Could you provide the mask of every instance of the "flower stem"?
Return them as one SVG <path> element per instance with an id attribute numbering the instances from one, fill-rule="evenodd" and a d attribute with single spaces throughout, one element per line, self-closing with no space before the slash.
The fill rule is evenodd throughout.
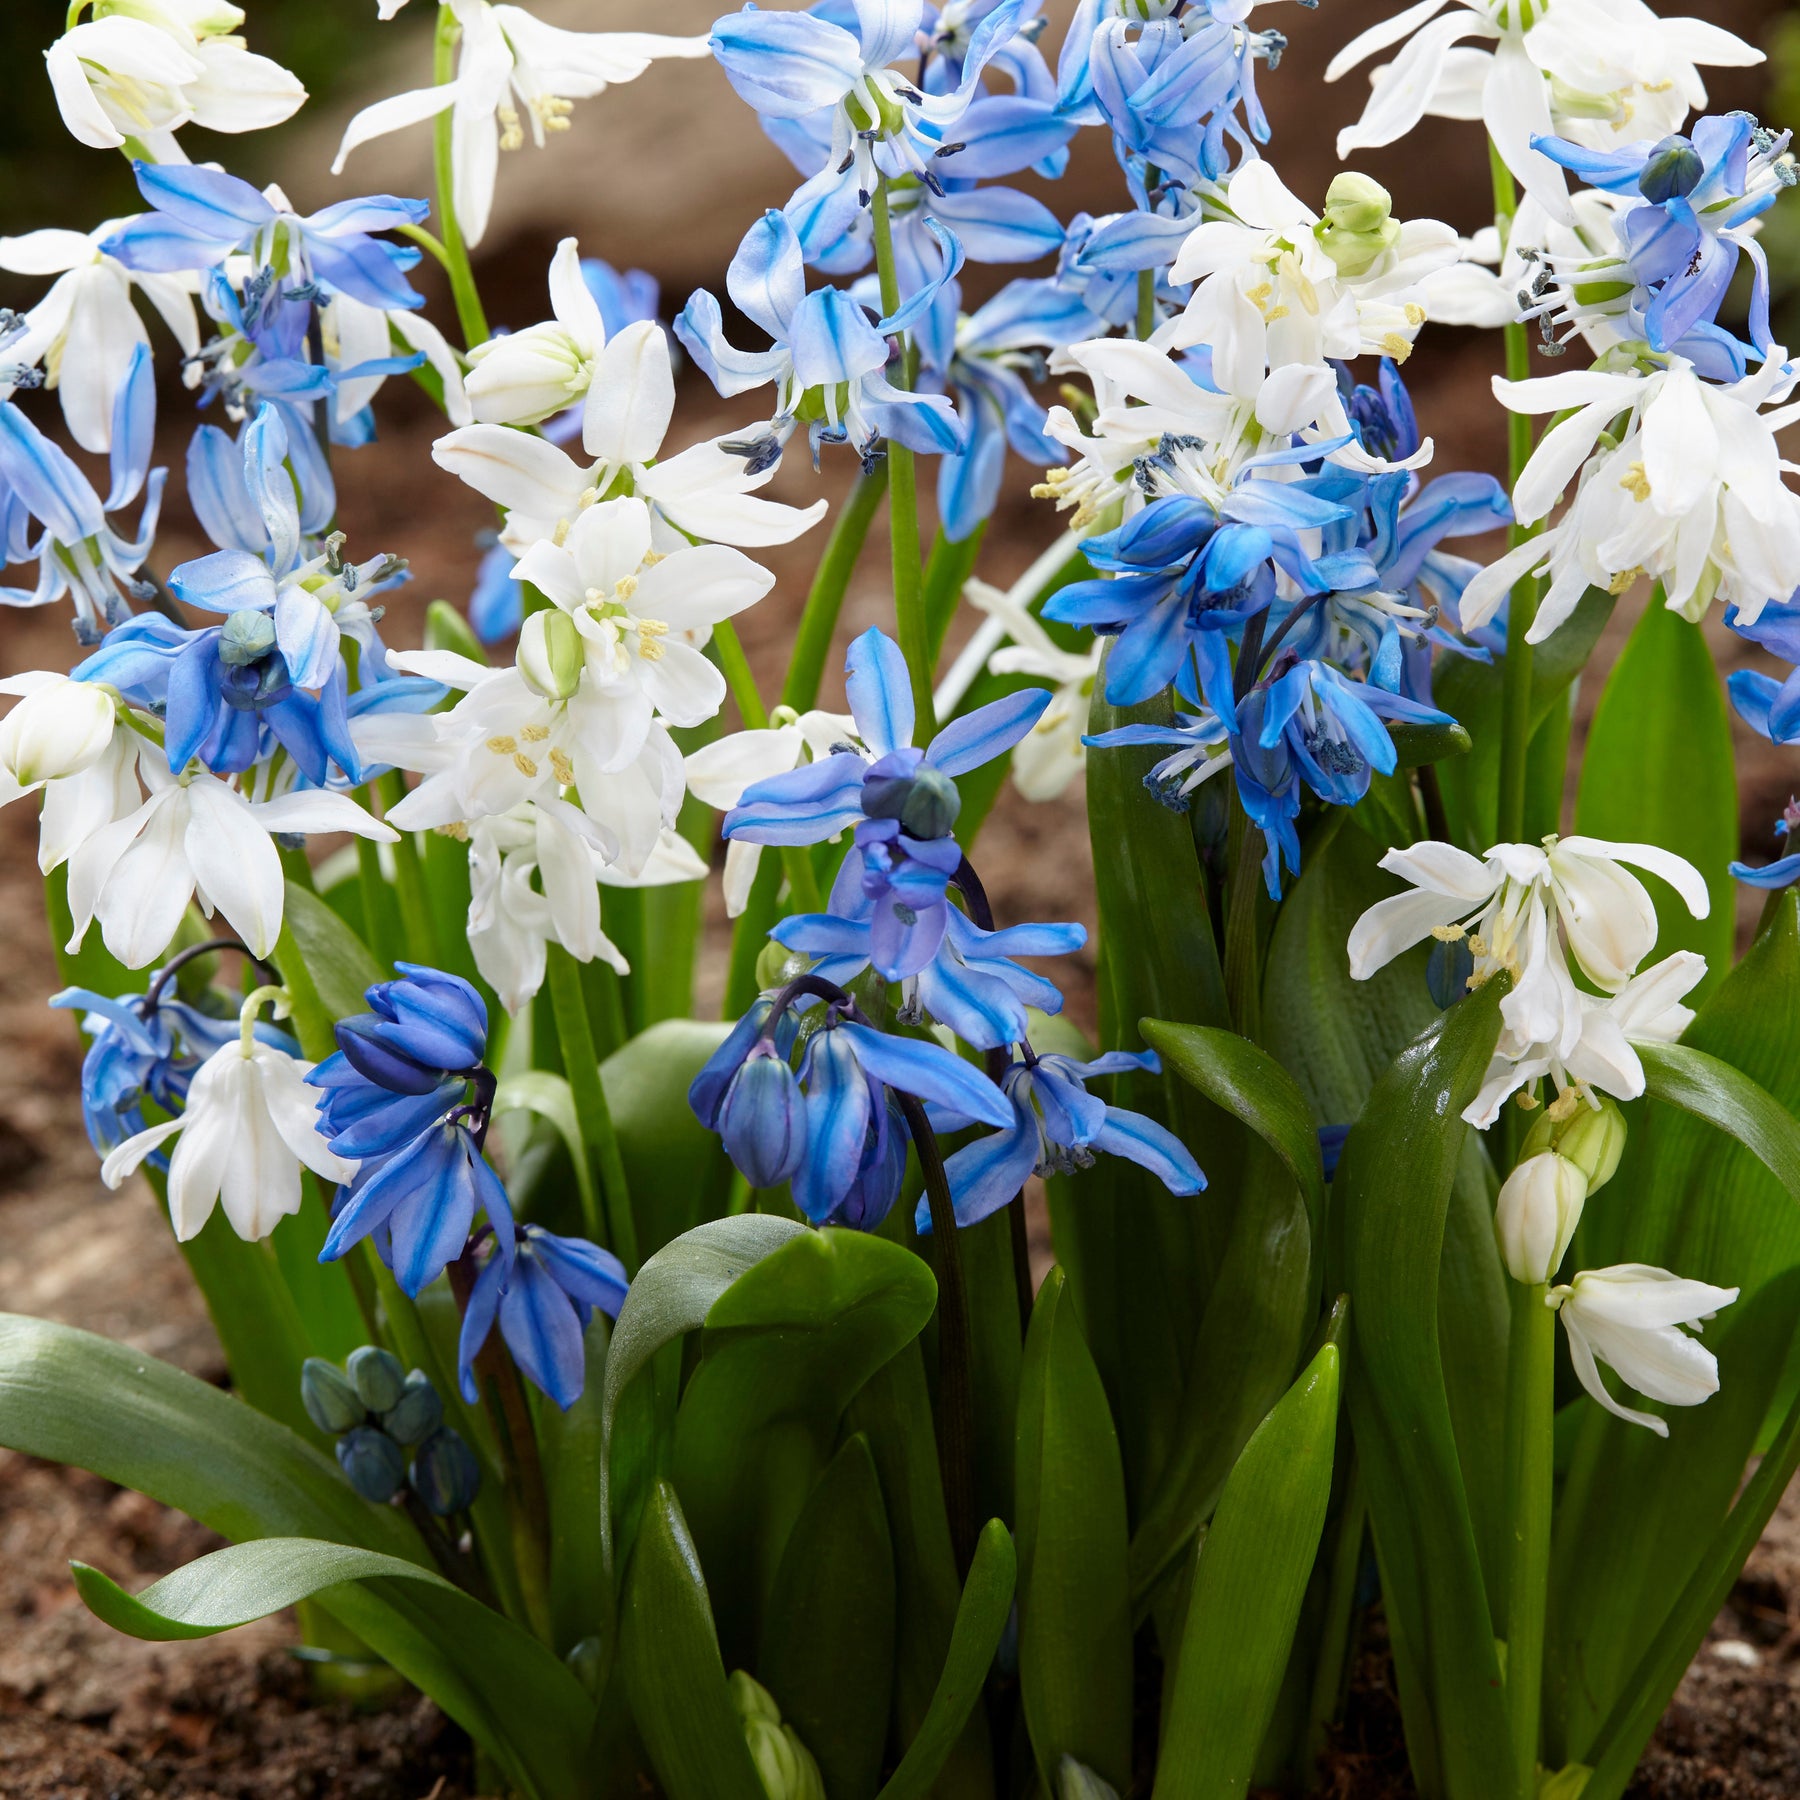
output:
<path id="1" fill-rule="evenodd" d="M 410 959 L 432 966 L 439 965 L 439 949 L 423 865 L 413 833 L 400 829 L 393 848 L 395 878 L 394 889 L 397 898 L 405 943 Z M 383 816 L 403 799 L 405 791 L 399 771 L 390 771 L 379 783 Z"/>
<path id="2" fill-rule="evenodd" d="M 604 1232 L 599 1217 L 583 1219 L 590 1237 L 605 1241 L 632 1274 L 638 1266 L 638 1248 L 626 1174 L 601 1075 L 578 962 L 562 945 L 551 942 L 547 947 L 547 976 L 566 1077 L 569 1082 L 585 1150 L 594 1169 L 605 1211 Z"/>
<path id="3" fill-rule="evenodd" d="M 874 517 L 887 486 L 887 467 L 879 466 L 876 470 L 859 476 L 838 516 L 811 586 L 793 646 L 790 662 L 780 702 L 802 713 L 816 704 L 828 653 L 847 589 Z"/>
<path id="4" fill-rule="evenodd" d="M 1531 734 L 1532 647 L 1526 640 L 1539 603 L 1536 578 L 1527 578 L 1514 586 L 1508 611 L 1507 644 L 1503 670 L 1501 750 L 1496 837 L 1501 841 L 1517 841 L 1523 833 L 1528 754 Z M 1517 185 L 1495 146 L 1490 141 L 1490 160 L 1497 220 L 1503 259 L 1518 207 Z M 1532 449 L 1530 419 L 1522 413 L 1509 413 L 1509 492 L 1515 489 Z M 1506 378 L 1518 382 L 1529 377 L 1529 343 L 1526 325 L 1515 320 L 1505 326 Z M 1515 547 L 1534 535 L 1536 528 L 1514 524 L 1509 531 L 1509 547 Z"/>
<path id="5" fill-rule="evenodd" d="M 917 1150 L 932 1221 L 933 1261 L 939 1289 L 939 1369 L 937 1434 L 946 1508 L 958 1571 L 965 1576 L 973 1557 L 976 1533 L 973 1473 L 974 1427 L 971 1330 L 957 1225 L 939 1143 L 917 1098 L 895 1092 Z"/>
<path id="6" fill-rule="evenodd" d="M 890 439 L 887 446 L 890 500 L 889 514 L 897 639 L 908 664 L 914 699 L 916 741 L 923 743 L 935 735 L 934 670 L 924 603 L 914 453 L 910 448 Z M 899 309 L 900 295 L 892 238 L 887 177 L 882 178 L 873 197 L 873 225 L 883 311 L 890 314 Z M 902 356 L 895 386 L 910 389 L 912 378 L 909 348 Z"/>
<path id="7" fill-rule="evenodd" d="M 1229 882 L 1225 931 L 1224 973 L 1229 1007 L 1235 1030 L 1253 1041 L 1260 1041 L 1260 980 L 1258 934 L 1259 892 L 1262 880 L 1260 865 L 1264 849 L 1263 833 L 1251 822 L 1234 792 L 1229 830 L 1228 853 Z"/>
<path id="8" fill-rule="evenodd" d="M 1136 335 L 1141 340 L 1149 339 L 1156 327 L 1156 310 L 1155 301 L 1156 273 L 1154 269 L 1147 269 L 1137 272 L 1137 308 L 1135 326 Z"/>
<path id="9" fill-rule="evenodd" d="M 1553 1445 L 1555 1316 L 1545 1304 L 1546 1285 L 1510 1283 L 1512 1298 L 1506 1431 L 1509 1508 L 1506 1578 L 1506 1701 L 1520 1800 L 1535 1800 L 1553 1492 Z"/>
<path id="10" fill-rule="evenodd" d="M 490 334 L 456 211 L 454 195 L 454 108 L 439 113 L 434 122 L 434 172 L 442 234 L 443 260 L 448 273 L 465 349 L 486 341 Z M 434 50 L 434 84 L 441 86 L 455 78 L 455 54 L 461 31 L 451 5 L 440 2 Z"/>

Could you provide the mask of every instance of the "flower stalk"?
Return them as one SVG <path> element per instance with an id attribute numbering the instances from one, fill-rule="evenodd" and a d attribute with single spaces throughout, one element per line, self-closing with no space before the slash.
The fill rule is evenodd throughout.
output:
<path id="1" fill-rule="evenodd" d="M 1533 1800 L 1536 1794 L 1553 1496 L 1555 1315 L 1546 1304 L 1547 1284 L 1509 1282 L 1511 1298 L 1506 1433 L 1508 1484 L 1508 1522 L 1506 1572 L 1506 1711 L 1521 1800 Z"/>
<path id="2" fill-rule="evenodd" d="M 442 262 L 448 274 L 459 325 L 466 350 L 487 341 L 491 334 L 479 294 L 456 209 L 454 193 L 454 150 L 455 116 L 453 107 L 440 113 L 434 122 L 434 174 L 442 231 Z M 456 78 L 455 57 L 461 31 L 452 6 L 440 3 L 434 43 L 433 79 L 440 86 Z"/>

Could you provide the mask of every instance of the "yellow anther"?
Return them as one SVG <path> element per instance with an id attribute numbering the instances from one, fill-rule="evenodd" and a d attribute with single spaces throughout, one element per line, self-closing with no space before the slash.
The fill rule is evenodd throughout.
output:
<path id="1" fill-rule="evenodd" d="M 513 756 L 512 760 L 515 767 L 520 773 L 530 778 L 535 778 L 539 771 L 537 763 L 521 751 Z"/>
<path id="2" fill-rule="evenodd" d="M 628 602 L 638 588 L 638 577 L 634 574 L 629 574 L 620 578 L 613 589 L 613 598 L 621 603 Z"/>
<path id="3" fill-rule="evenodd" d="M 1579 1088 L 1571 1087 L 1560 1092 L 1547 1108 L 1547 1115 L 1550 1119 L 1559 1123 L 1571 1117 L 1582 1108 L 1582 1096 Z"/>
<path id="4" fill-rule="evenodd" d="M 1266 321 L 1272 323 L 1288 316 L 1290 309 L 1285 305 L 1277 305 L 1267 311 L 1265 315 Z"/>
<path id="5" fill-rule="evenodd" d="M 552 535 L 552 541 L 558 547 L 562 547 L 565 543 L 570 529 L 571 521 L 566 518 L 561 518 L 557 522 Z"/>
<path id="6" fill-rule="evenodd" d="M 646 568 L 652 567 L 666 559 L 664 553 L 652 549 L 645 552 L 642 561 L 642 566 Z"/>
<path id="7" fill-rule="evenodd" d="M 552 749 L 549 758 L 553 773 L 559 784 L 566 787 L 575 784 L 575 771 L 571 760 L 566 752 L 560 749 Z"/>
<path id="8" fill-rule="evenodd" d="M 550 734 L 548 728 L 540 724 L 535 724 L 522 728 L 519 735 L 525 743 L 536 743 L 541 742 L 548 738 Z"/>
<path id="9" fill-rule="evenodd" d="M 1245 291 L 1245 297 L 1260 310 L 1264 308 L 1272 296 L 1273 292 L 1272 284 L 1265 282 Z"/>
<path id="10" fill-rule="evenodd" d="M 1404 314 L 1408 324 L 1416 329 L 1424 325 L 1427 318 L 1426 310 L 1416 302 L 1408 302 L 1404 308 Z"/>
<path id="11" fill-rule="evenodd" d="M 468 842 L 469 830 L 466 823 L 459 821 L 452 821 L 433 828 L 437 834 L 459 842 Z"/>
<path id="12" fill-rule="evenodd" d="M 1450 943 L 1461 941 L 1466 936 L 1463 926 L 1453 924 L 1434 926 L 1430 935 L 1439 942 Z"/>
<path id="13" fill-rule="evenodd" d="M 1626 475 L 1620 480 L 1619 486 L 1631 494 L 1635 501 L 1641 503 L 1650 499 L 1652 490 L 1647 475 L 1645 464 L 1640 460 L 1629 465 Z"/>
<path id="14" fill-rule="evenodd" d="M 606 597 L 598 587 L 590 587 L 585 590 L 584 599 L 587 604 L 591 606 L 604 605 Z"/>
<path id="15" fill-rule="evenodd" d="M 597 486 L 584 491 L 578 503 L 578 509 L 584 511 L 596 503 L 600 497 L 600 491 Z"/>
<path id="16" fill-rule="evenodd" d="M 1489 953 L 1489 946 L 1485 939 L 1478 934 L 1471 934 L 1468 939 L 1468 944 L 1471 954 L 1478 959 L 1486 957 Z"/>
<path id="17" fill-rule="evenodd" d="M 500 105 L 495 112 L 502 128 L 499 144 L 500 150 L 507 151 L 520 149 L 525 141 L 520 118 L 516 110 L 509 105 Z"/>
<path id="18" fill-rule="evenodd" d="M 1528 1112 L 1536 1110 L 1541 1103 L 1535 1095 L 1525 1090 L 1520 1090 L 1515 1096 L 1515 1102 L 1521 1111 Z"/>
<path id="19" fill-rule="evenodd" d="M 503 755 L 512 755 L 518 748 L 516 739 L 510 735 L 496 735 L 486 740 L 486 747 L 493 753 Z"/>
<path id="20" fill-rule="evenodd" d="M 1620 571 L 1610 578 L 1607 584 L 1608 592 L 1616 597 L 1627 591 L 1644 572 L 1640 565 Z"/>
<path id="21" fill-rule="evenodd" d="M 1380 349 L 1398 364 L 1408 359 L 1414 346 L 1398 332 L 1389 332 L 1381 341 Z"/>

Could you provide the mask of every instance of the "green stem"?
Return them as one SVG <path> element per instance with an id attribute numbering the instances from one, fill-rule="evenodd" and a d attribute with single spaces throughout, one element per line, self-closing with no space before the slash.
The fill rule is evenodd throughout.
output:
<path id="1" fill-rule="evenodd" d="M 433 233 L 421 226 L 409 224 L 403 224 L 395 227 L 396 234 L 410 240 L 428 253 L 447 271 L 451 268 L 451 260 L 445 246 Z"/>
<path id="2" fill-rule="evenodd" d="M 1153 269 L 1139 271 L 1137 279 L 1137 310 L 1135 326 L 1136 334 L 1139 339 L 1149 339 L 1156 327 L 1156 314 L 1155 297 L 1156 275 Z"/>
<path id="3" fill-rule="evenodd" d="M 1520 1800 L 1535 1800 L 1553 1495 L 1555 1314 L 1545 1305 L 1546 1285 L 1511 1283 L 1512 1303 L 1509 1344 L 1506 1436 L 1509 1506 L 1506 1575 L 1506 1701 Z"/>
<path id="4" fill-rule="evenodd" d="M 439 948 L 423 865 L 413 833 L 401 829 L 393 846 L 395 877 L 394 886 L 408 959 L 432 966 L 439 966 Z M 384 815 L 405 796 L 402 779 L 397 771 L 392 771 L 379 783 Z"/>
<path id="5" fill-rule="evenodd" d="M 1538 585 L 1534 578 L 1520 581 L 1513 590 L 1508 612 L 1507 647 L 1503 669 L 1501 749 L 1496 830 L 1499 841 L 1518 841 L 1524 829 L 1527 763 L 1531 733 L 1532 648 L 1527 639 L 1538 605 Z M 1495 147 L 1490 142 L 1490 161 L 1497 220 L 1504 254 L 1519 201 L 1513 177 Z M 1509 492 L 1513 490 L 1532 451 L 1531 427 L 1528 415 L 1509 413 Z M 1515 320 L 1504 328 L 1507 379 L 1518 382 L 1529 377 L 1529 344 L 1527 328 Z M 1513 525 L 1509 531 L 1509 549 L 1526 541 L 1538 528 Z"/>
<path id="6" fill-rule="evenodd" d="M 746 728 L 760 731 L 768 726 L 768 714 L 755 683 L 754 675 L 733 624 L 728 620 L 720 620 L 713 626 L 712 641 L 717 650 L 719 664 Z"/>
<path id="7" fill-rule="evenodd" d="M 434 171 L 442 233 L 443 260 L 449 277 L 465 349 L 488 340 L 490 334 L 455 207 L 454 192 L 454 109 L 445 109 L 434 121 Z M 441 86 L 453 80 L 460 28 L 450 4 L 440 4 L 434 50 L 434 84 Z"/>
<path id="8" fill-rule="evenodd" d="M 923 744 L 935 736 L 934 667 L 924 603 L 914 452 L 891 439 L 887 446 L 890 498 L 889 515 L 897 640 L 909 667 L 915 707 L 915 740 Z M 887 177 L 881 178 L 873 200 L 873 224 L 883 312 L 893 314 L 901 302 L 892 238 Z M 902 357 L 895 385 L 909 389 L 912 383 L 910 349 Z"/>
<path id="9" fill-rule="evenodd" d="M 1368 1516 L 1367 1497 L 1359 1464 L 1353 1460 L 1346 1484 L 1329 1570 L 1326 1607 L 1309 1707 L 1306 1770 L 1311 1771 L 1328 1747 L 1328 1727 L 1338 1712 L 1344 1695 L 1346 1671 L 1353 1648 L 1351 1638 Z"/>
<path id="10" fill-rule="evenodd" d="M 1264 846 L 1262 832 L 1251 822 L 1234 793 L 1229 834 L 1227 866 L 1230 872 L 1225 932 L 1225 978 L 1227 997 L 1234 1027 L 1243 1036 L 1257 1042 L 1260 1038 L 1260 981 L 1258 935 L 1259 894 L 1262 880 L 1260 864 Z"/>
<path id="11" fill-rule="evenodd" d="M 581 978 L 580 965 L 560 944 L 547 945 L 547 977 L 566 1075 L 571 1089 L 584 1145 L 604 1199 L 606 1243 L 633 1274 L 638 1264 L 636 1235 L 624 1165 L 601 1076 Z M 599 1219 L 586 1221 L 590 1234 L 598 1236 Z"/>
<path id="12" fill-rule="evenodd" d="M 875 515 L 888 484 L 886 464 L 859 476 L 840 511 L 812 583 L 794 642 L 790 663 L 781 694 L 781 703 L 801 713 L 816 705 L 826 662 L 847 589 Z"/>
<path id="13" fill-rule="evenodd" d="M 931 656 L 935 667 L 966 584 L 978 561 L 988 522 L 983 519 L 963 540 L 949 540 L 939 528 L 924 573 L 924 600 Z"/>

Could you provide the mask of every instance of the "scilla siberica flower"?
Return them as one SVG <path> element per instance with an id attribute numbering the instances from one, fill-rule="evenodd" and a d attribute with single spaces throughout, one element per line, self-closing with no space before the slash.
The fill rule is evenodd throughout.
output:
<path id="1" fill-rule="evenodd" d="M 875 904 L 869 951 L 874 968 L 890 981 L 915 975 L 931 961 L 948 927 L 947 885 L 963 856 L 951 832 L 961 805 L 953 779 L 1003 754 L 1029 732 L 1051 697 L 1045 689 L 1022 690 L 951 721 L 923 751 L 911 745 L 915 712 L 906 662 L 896 643 L 873 628 L 854 641 L 847 659 L 846 693 L 861 742 L 748 787 L 723 824 L 726 838 L 781 845 L 816 844 L 854 826 L 854 844 L 846 860 Z"/>
<path id="2" fill-rule="evenodd" d="M 371 1237 L 404 1291 L 414 1297 L 464 1251 L 477 1209 L 485 1212 L 505 1261 L 513 1257 L 513 1217 L 504 1188 L 482 1153 L 495 1079 L 481 1064 L 487 1036 L 486 1006 L 472 986 L 457 975 L 400 962 L 400 979 L 376 984 L 366 992 L 372 1012 L 343 1020 L 335 1027 L 339 1049 L 306 1077 L 322 1094 L 317 1104 L 321 1130 L 336 1152 L 358 1161 L 356 1181 L 344 1194 L 319 1259 L 336 1260 L 364 1237 Z"/>
<path id="3" fill-rule="evenodd" d="M 595 1308 L 615 1319 L 626 1298 L 628 1279 L 619 1258 L 585 1240 L 561 1237 L 533 1224 L 511 1227 L 517 1239 L 511 1256 L 495 1249 L 477 1276 L 466 1303 L 458 1347 L 459 1380 L 464 1397 L 473 1406 L 478 1397 L 473 1365 L 497 1318 L 507 1348 L 524 1374 L 565 1412 L 582 1394 L 585 1378 L 584 1334 Z"/>
<path id="4" fill-rule="evenodd" d="M 1084 1062 L 1060 1054 L 1036 1055 L 1023 1045 L 1023 1059 L 1012 1063 L 1000 1081 L 1014 1115 L 1002 1130 L 955 1151 L 944 1164 L 959 1226 L 973 1225 L 1012 1201 L 1032 1174 L 1047 1177 L 1090 1167 L 1100 1153 L 1122 1156 L 1147 1170 L 1178 1196 L 1203 1191 L 1207 1180 L 1192 1155 L 1170 1131 L 1143 1115 L 1107 1104 L 1087 1091 L 1085 1083 L 1098 1077 L 1136 1071 L 1157 1073 L 1161 1063 L 1154 1052 L 1110 1052 Z M 920 1233 L 930 1230 L 929 1207 L 921 1200 L 915 1224 Z"/>
<path id="5" fill-rule="evenodd" d="M 1800 668 L 1791 667 L 1785 679 L 1779 681 L 1759 670 L 1741 669 L 1730 672 L 1726 684 L 1735 710 L 1748 726 L 1773 744 L 1787 746 L 1800 741 Z M 1767 609 L 1755 623 L 1744 623 L 1733 609 L 1726 621 L 1735 631 L 1792 664 L 1800 663 L 1800 609 L 1790 604 Z M 1737 860 L 1728 865 L 1733 878 L 1762 889 L 1785 887 L 1800 878 L 1800 854 L 1789 853 L 1760 868 Z M 1777 843 L 1792 841 L 1800 830 L 1800 801 L 1791 799 L 1773 826 Z"/>

